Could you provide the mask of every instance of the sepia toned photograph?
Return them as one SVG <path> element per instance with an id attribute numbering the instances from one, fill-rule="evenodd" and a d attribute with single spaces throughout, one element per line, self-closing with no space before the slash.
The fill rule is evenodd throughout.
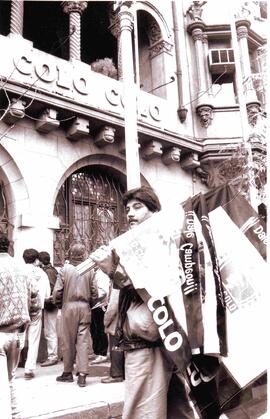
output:
<path id="1" fill-rule="evenodd" d="M 269 358 L 267 339 L 267 304 L 269 269 L 267 265 L 267 100 L 268 2 L 256 0 L 145 0 L 114 1 L 0 0 L 0 401 L 0 419 L 268 419 L 267 369 Z"/>

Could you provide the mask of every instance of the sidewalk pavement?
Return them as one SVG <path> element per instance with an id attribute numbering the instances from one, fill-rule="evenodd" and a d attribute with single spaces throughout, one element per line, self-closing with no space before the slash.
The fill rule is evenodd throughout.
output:
<path id="1" fill-rule="evenodd" d="M 77 384 L 77 378 L 74 373 L 74 383 L 64 383 L 56 381 L 56 376 L 61 375 L 63 371 L 63 362 L 57 364 L 49 367 L 41 367 L 38 365 L 34 378 L 30 380 L 24 380 L 24 368 L 18 368 L 16 375 L 16 385 L 18 401 L 23 419 L 37 418 L 42 419 L 58 418 L 79 419 L 105 419 L 114 418 L 121 419 L 124 395 L 124 382 L 119 383 L 101 384 L 101 378 L 109 374 L 109 364 L 108 362 L 90 367 L 86 382 L 86 387 L 80 388 Z"/>
<path id="2" fill-rule="evenodd" d="M 96 365 L 90 365 L 89 370 L 89 375 L 86 380 L 86 387 L 80 388 L 77 384 L 77 378 L 74 373 L 74 383 L 62 383 L 56 381 L 56 377 L 62 374 L 63 370 L 63 362 L 57 364 L 49 367 L 41 367 L 38 365 L 34 379 L 28 380 L 24 380 L 24 368 L 18 368 L 16 375 L 16 384 L 19 404 L 23 419 L 50 419 L 54 418 L 69 419 L 121 419 L 123 406 L 124 394 L 124 382 L 119 383 L 101 384 L 101 378 L 109 374 L 109 362 Z M 252 388 L 250 396 L 242 398 L 240 405 L 231 408 L 227 411 L 221 417 L 225 419 L 260 419 L 268 417 L 266 410 L 266 399 L 267 387 L 266 383 L 261 383 L 263 384 Z"/>

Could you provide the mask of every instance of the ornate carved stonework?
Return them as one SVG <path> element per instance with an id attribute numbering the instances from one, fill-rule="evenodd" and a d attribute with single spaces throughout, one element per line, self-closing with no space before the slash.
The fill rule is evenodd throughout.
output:
<path id="1" fill-rule="evenodd" d="M 260 113 L 260 105 L 261 104 L 253 102 L 255 103 L 250 103 L 246 105 L 247 109 L 248 119 L 249 124 L 254 127 L 256 125 L 258 118 L 258 117 Z"/>
<path id="2" fill-rule="evenodd" d="M 87 119 L 79 117 L 76 117 L 74 121 L 68 130 L 66 135 L 68 139 L 72 140 L 76 140 L 75 141 L 81 138 L 81 137 L 89 135 L 89 122 Z"/>
<path id="3" fill-rule="evenodd" d="M 179 162 L 180 161 L 181 149 L 178 147 L 170 147 L 170 148 L 164 151 L 162 156 L 162 160 L 165 165 L 169 165 L 175 162 Z"/>
<path id="4" fill-rule="evenodd" d="M 153 21 L 149 24 L 148 28 L 147 33 L 149 37 L 150 41 L 150 44 L 153 44 L 160 40 L 162 37 L 161 31 L 159 26 L 156 21 Z"/>
<path id="5" fill-rule="evenodd" d="M 153 45 L 149 48 L 150 52 L 150 57 L 153 58 L 162 53 L 167 52 L 165 53 L 170 53 L 172 49 L 172 44 L 162 39 Z"/>
<path id="6" fill-rule="evenodd" d="M 239 40 L 243 38 L 247 38 L 248 36 L 248 30 L 246 26 L 240 26 L 238 27 L 237 28 L 237 39 Z"/>
<path id="7" fill-rule="evenodd" d="M 153 140 L 143 146 L 141 151 L 142 157 L 146 160 L 150 160 L 156 157 L 160 157 L 162 154 L 162 145 L 160 142 Z"/>
<path id="8" fill-rule="evenodd" d="M 115 128 L 114 128 L 110 126 L 106 126 L 102 127 L 98 134 L 95 137 L 94 142 L 97 146 L 102 147 L 108 144 L 112 144 L 114 142 L 115 138 Z"/>
<path id="9" fill-rule="evenodd" d="M 129 30 L 131 33 L 133 29 L 133 24 L 134 18 L 132 13 L 127 10 L 121 10 L 118 14 L 120 25 L 120 31 L 127 30 Z"/>
<path id="10" fill-rule="evenodd" d="M 212 106 L 208 105 L 202 105 L 197 107 L 196 111 L 200 119 L 201 126 L 205 128 L 209 128 L 207 127 L 211 124 L 213 117 L 213 110 Z"/>
<path id="11" fill-rule="evenodd" d="M 192 30 L 192 38 L 195 43 L 195 41 L 199 41 L 203 42 L 204 38 L 204 34 L 201 28 L 196 28 Z"/>
<path id="12" fill-rule="evenodd" d="M 47 133 L 51 132 L 53 130 L 58 128 L 60 123 L 57 119 L 57 113 L 56 109 L 48 108 L 44 110 L 40 116 L 38 121 L 36 121 L 36 127 L 37 131 Z"/>
<path id="13" fill-rule="evenodd" d="M 8 111 L 4 113 L 4 116 L 2 116 L 3 121 L 8 124 L 11 125 L 24 118 L 25 114 L 25 109 L 26 103 L 24 100 L 20 99 L 12 98 L 9 107 Z"/>
<path id="14" fill-rule="evenodd" d="M 183 158 L 181 158 L 180 164 L 183 169 L 186 170 L 192 170 L 198 168 L 200 165 L 198 153 L 192 152 L 191 153 L 187 153 Z"/>
<path id="15" fill-rule="evenodd" d="M 62 4 L 63 10 L 64 12 L 68 14 L 75 12 L 82 14 L 83 11 L 87 8 L 88 2 L 86 1 L 81 1 L 77 0 L 79 1 L 62 1 L 61 6 Z"/>
<path id="16" fill-rule="evenodd" d="M 201 18 L 203 10 L 202 9 L 203 5 L 207 3 L 207 1 L 200 1 L 194 0 L 187 10 L 187 14 L 189 15 L 191 20 L 196 21 L 200 21 L 203 19 Z"/>

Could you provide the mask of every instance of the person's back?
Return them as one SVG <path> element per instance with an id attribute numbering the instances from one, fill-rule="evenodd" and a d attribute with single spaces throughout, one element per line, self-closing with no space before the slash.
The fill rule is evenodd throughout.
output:
<path id="1" fill-rule="evenodd" d="M 39 256 L 40 266 L 48 277 L 50 285 L 50 296 L 45 299 L 44 306 L 44 335 L 46 340 L 47 346 L 47 359 L 43 361 L 40 365 L 43 367 L 48 367 L 54 365 L 58 362 L 58 345 L 57 322 L 58 310 L 57 306 L 53 303 L 52 299 L 53 299 L 52 295 L 53 291 L 57 278 L 58 272 L 55 267 L 51 264 L 50 259 L 50 254 L 46 251 L 40 251 Z"/>
<path id="2" fill-rule="evenodd" d="M 23 258 L 25 262 L 27 271 L 32 283 L 38 290 L 39 295 L 42 309 L 44 308 L 44 302 L 46 298 L 50 296 L 50 286 L 48 278 L 44 271 L 39 267 L 39 254 L 36 249 L 31 248 L 29 249 L 25 249 L 23 253 Z M 42 326 L 42 310 L 32 319 L 27 331 L 28 344 L 28 348 L 27 357 L 25 365 L 25 373 L 24 375 L 25 379 L 30 379 L 34 378 L 34 371 L 36 367 L 40 339 Z"/>
<path id="3" fill-rule="evenodd" d="M 57 381 L 66 382 L 72 382 L 74 377 L 72 373 L 76 355 L 77 353 L 77 360 L 76 364 L 78 373 L 78 385 L 83 388 L 86 384 L 86 377 L 88 373 L 88 354 L 90 338 L 90 330 L 91 312 L 90 305 L 92 305 L 97 297 L 97 290 L 94 286 L 93 279 L 93 273 L 89 272 L 81 276 L 75 267 L 86 258 L 86 250 L 84 245 L 80 244 L 75 244 L 71 247 L 70 254 L 70 263 L 63 266 L 59 273 L 53 292 L 53 301 L 61 309 L 63 340 L 63 353 L 64 371 L 62 375 L 56 378 Z"/>
<path id="4" fill-rule="evenodd" d="M 24 264 L 20 263 L 8 254 L 9 242 L 7 237 L 4 233 L 0 232 L 0 390 L 0 395 L 1 417 L 6 418 L 19 417 L 18 409 L 16 399 L 14 378 L 21 351 L 24 345 L 25 335 L 25 330 L 30 321 L 30 318 L 40 310 L 39 300 L 37 298 L 37 292 L 32 286 L 31 281 L 27 274 Z"/>

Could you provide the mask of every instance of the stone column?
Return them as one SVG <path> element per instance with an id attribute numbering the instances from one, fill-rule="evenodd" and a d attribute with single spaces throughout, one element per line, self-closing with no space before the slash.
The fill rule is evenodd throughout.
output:
<path id="1" fill-rule="evenodd" d="M 126 159 L 127 187 L 130 189 L 140 186 L 140 175 L 139 152 L 137 129 L 137 106 L 136 87 L 134 77 L 134 66 L 133 57 L 132 34 L 134 19 L 130 9 L 132 2 L 130 1 L 122 1 L 117 9 L 120 29 L 121 57 L 121 64 L 123 84 L 124 113 L 125 125 L 125 147 Z"/>
<path id="2" fill-rule="evenodd" d="M 188 30 L 191 34 L 195 45 L 195 55 L 197 71 L 198 81 L 198 85 L 197 102 L 196 111 L 199 116 L 202 127 L 207 128 L 210 124 L 213 117 L 212 111 L 214 107 L 211 105 L 208 93 L 208 86 L 206 80 L 206 74 L 205 55 L 204 48 L 205 36 L 204 31 L 205 25 L 202 21 L 198 21 L 193 23 L 188 26 Z"/>
<path id="3" fill-rule="evenodd" d="M 82 12 L 86 9 L 87 5 L 87 1 L 80 1 L 77 0 L 73 1 L 62 1 L 63 11 L 69 15 L 69 32 L 70 36 L 69 49 L 69 58 L 70 60 L 74 59 L 81 60 L 81 16 Z"/>
<path id="4" fill-rule="evenodd" d="M 248 118 L 250 125 L 255 125 L 256 123 L 257 117 L 260 111 L 260 102 L 258 101 L 256 92 L 253 85 L 249 53 L 248 44 L 248 32 L 250 25 L 250 21 L 246 19 L 241 19 L 236 22 L 237 39 L 239 46 L 239 50 L 241 57 L 241 67 L 244 84 L 244 89 L 246 102 L 247 106 Z"/>
<path id="5" fill-rule="evenodd" d="M 12 0 L 11 3 L 11 14 L 10 29 L 10 33 L 12 34 L 16 34 L 22 36 L 23 36 L 23 26 L 24 6 L 24 1 L 20 0 Z"/>
<path id="6" fill-rule="evenodd" d="M 121 31 L 120 30 L 120 23 L 119 19 L 118 14 L 115 14 L 111 9 L 110 14 L 110 24 L 109 29 L 114 37 L 117 39 L 117 64 L 118 80 L 122 80 L 122 61 L 121 63 L 122 57 L 120 35 Z"/>

